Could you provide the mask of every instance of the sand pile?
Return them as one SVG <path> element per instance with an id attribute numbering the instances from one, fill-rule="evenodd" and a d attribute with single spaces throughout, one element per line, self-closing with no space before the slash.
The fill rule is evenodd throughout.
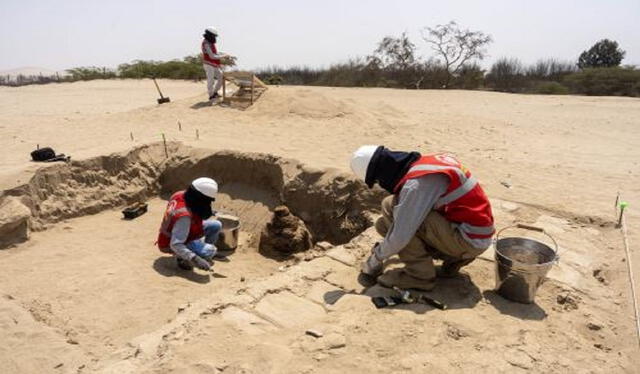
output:
<path id="1" fill-rule="evenodd" d="M 302 220 L 291 213 L 286 206 L 282 205 L 275 208 L 272 220 L 265 227 L 261 235 L 259 249 L 261 253 L 269 257 L 276 255 L 283 256 L 288 256 L 292 254 L 305 251 L 309 249 L 313 246 L 311 234 Z"/>

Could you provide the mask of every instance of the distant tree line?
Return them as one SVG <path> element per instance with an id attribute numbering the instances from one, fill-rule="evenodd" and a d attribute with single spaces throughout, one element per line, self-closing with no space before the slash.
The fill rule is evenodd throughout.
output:
<path id="1" fill-rule="evenodd" d="M 422 36 L 424 41 L 430 44 L 436 55 L 421 61 L 415 54 L 415 46 L 404 33 L 397 37 L 384 37 L 371 56 L 333 65 L 325 69 L 313 69 L 305 67 L 272 67 L 261 70 L 257 75 L 269 84 L 406 88 L 411 89 L 436 89 L 443 88 L 466 89 L 485 89 L 503 92 L 546 94 L 568 94 L 640 96 L 640 71 L 634 67 L 620 67 L 625 52 L 620 49 L 617 42 L 603 39 L 581 54 L 577 62 L 561 61 L 552 58 L 540 60 L 532 65 L 525 65 L 515 58 L 498 58 L 486 72 L 476 62 L 486 57 L 485 47 L 492 41 L 491 37 L 481 32 L 460 29 L 455 22 L 424 29 Z"/>
<path id="2" fill-rule="evenodd" d="M 132 62 L 119 65 L 117 69 L 109 69 L 102 67 L 81 67 L 69 69 L 63 75 L 57 74 L 53 76 L 32 75 L 32 76 L 19 75 L 15 77 L 0 76 L 0 85 L 16 86 L 20 86 L 28 84 L 39 84 L 83 81 L 99 79 L 130 78 L 136 79 L 157 77 L 156 78 L 199 80 L 206 78 L 203 70 L 201 56 L 197 55 L 184 57 L 182 60 L 160 61 L 150 61 L 136 60 Z"/>
<path id="3" fill-rule="evenodd" d="M 332 86 L 341 87 L 380 87 L 414 89 L 482 89 L 516 93 L 608 95 L 640 96 L 640 71 L 634 67 L 620 67 L 625 53 L 614 40 L 603 39 L 581 54 L 577 62 L 556 60 L 552 58 L 540 60 L 532 65 L 525 65 L 515 58 L 502 57 L 496 60 L 486 72 L 478 63 L 487 57 L 486 47 L 492 42 L 492 37 L 482 32 L 465 29 L 452 21 L 446 24 L 423 28 L 421 37 L 434 54 L 424 59 L 417 55 L 416 46 L 404 32 L 399 37 L 387 36 L 380 41 L 370 55 L 320 69 L 300 66 L 286 67 L 270 67 L 259 70 L 256 75 L 269 84 Z M 99 79 L 126 78 L 159 78 L 200 80 L 205 78 L 200 55 L 192 55 L 179 60 L 165 61 L 145 61 L 139 60 L 119 65 L 116 70 L 94 67 L 85 67 L 69 69 L 64 77 L 20 76 L 13 80 L 0 76 L 0 85 L 19 85 Z"/>

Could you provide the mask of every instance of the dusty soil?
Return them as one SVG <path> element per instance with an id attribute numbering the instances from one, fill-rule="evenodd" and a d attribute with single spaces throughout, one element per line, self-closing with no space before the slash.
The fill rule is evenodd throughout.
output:
<path id="1" fill-rule="evenodd" d="M 150 80 L 93 82 L 0 89 L 0 246 L 0 354 L 6 372 L 217 373 L 442 372 L 634 372 L 640 364 L 620 230 L 614 228 L 613 204 L 618 190 L 632 206 L 626 214 L 636 273 L 640 273 L 637 251 L 639 216 L 632 207 L 640 197 L 638 161 L 640 157 L 640 103 L 638 99 L 511 95 L 483 92 L 271 87 L 253 107 L 243 111 L 204 104 L 204 84 L 164 81 L 159 82 L 173 103 L 155 106 L 155 88 Z M 491 198 L 499 228 L 521 221 L 544 227 L 560 244 L 561 259 L 539 291 L 536 305 L 510 303 L 491 291 L 496 284 L 491 250 L 464 270 L 464 277 L 440 281 L 432 296 L 450 305 L 445 312 L 421 304 L 377 311 L 367 295 L 381 295 L 390 292 L 378 286 L 365 290 L 356 282 L 359 262 L 379 236 L 369 227 L 383 193 L 367 190 L 348 173 L 348 156 L 355 147 L 367 143 L 425 152 L 446 150 L 458 154 L 480 180 Z M 205 173 L 221 181 L 221 196 L 215 208 L 241 217 L 243 224 L 239 249 L 227 263 L 216 263 L 214 273 L 180 271 L 153 246 L 165 196 Z M 333 243 L 305 261 L 273 261 L 258 254 L 258 236 L 279 204 L 286 204 L 307 226 L 315 240 Z M 36 143 L 73 156 L 73 163 L 42 167 L 27 160 Z M 150 201 L 150 212 L 132 221 L 121 220 L 120 208 L 135 200 Z M 168 159 L 160 143 L 162 132 L 168 138 Z M 320 339 L 305 334 L 307 328 L 322 332 Z M 512 230 L 513 235 L 536 235 Z"/>

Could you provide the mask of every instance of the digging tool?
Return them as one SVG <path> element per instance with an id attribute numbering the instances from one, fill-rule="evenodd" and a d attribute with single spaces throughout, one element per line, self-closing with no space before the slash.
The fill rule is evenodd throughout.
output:
<path id="1" fill-rule="evenodd" d="M 416 303 L 427 304 L 441 310 L 447 310 L 447 305 L 437 300 L 422 294 L 411 294 L 410 291 L 401 289 L 397 287 L 392 288 L 399 293 L 404 303 Z"/>
<path id="2" fill-rule="evenodd" d="M 403 304 L 424 304 L 432 306 L 440 310 L 445 310 L 449 307 L 447 305 L 437 300 L 421 294 L 412 294 L 410 291 L 401 289 L 397 287 L 393 287 L 394 290 L 399 293 L 400 296 L 374 297 L 373 296 L 372 301 L 377 308 L 381 308 Z"/>
<path id="3" fill-rule="evenodd" d="M 158 98 L 157 100 L 158 104 L 161 104 L 170 102 L 170 98 L 168 97 L 164 97 L 156 81 L 155 77 L 153 78 L 152 78 L 160 96 L 159 100 Z"/>

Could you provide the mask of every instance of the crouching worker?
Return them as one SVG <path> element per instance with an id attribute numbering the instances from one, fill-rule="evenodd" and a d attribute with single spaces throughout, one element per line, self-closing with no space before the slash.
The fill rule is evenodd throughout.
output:
<path id="1" fill-rule="evenodd" d="M 161 225 L 157 243 L 161 252 L 175 254 L 178 266 L 183 269 L 190 270 L 195 266 L 203 270 L 209 270 L 212 265 L 212 260 L 217 251 L 215 244 L 219 235 L 222 225 L 220 221 L 210 218 L 213 214 L 211 205 L 215 200 L 218 190 L 218 185 L 213 179 L 202 177 L 194 180 L 186 190 L 174 193 L 169 200 Z"/>
<path id="2" fill-rule="evenodd" d="M 375 183 L 392 194 L 382 201 L 382 215 L 375 224 L 376 229 L 385 239 L 373 246 L 372 252 L 362 267 L 362 273 L 377 279 L 378 283 L 386 287 L 409 288 L 428 291 L 435 287 L 436 276 L 452 277 L 457 275 L 461 267 L 466 266 L 489 247 L 494 233 L 493 218 L 490 203 L 479 183 L 454 156 L 447 154 L 433 154 L 424 156 L 417 152 L 394 152 L 382 146 L 367 145 L 361 147 L 353 153 L 351 164 L 352 171 L 371 188 Z M 390 270 L 383 274 L 383 261 L 397 253 L 405 268 Z M 433 258 L 442 260 L 442 266 L 436 271 Z"/>

